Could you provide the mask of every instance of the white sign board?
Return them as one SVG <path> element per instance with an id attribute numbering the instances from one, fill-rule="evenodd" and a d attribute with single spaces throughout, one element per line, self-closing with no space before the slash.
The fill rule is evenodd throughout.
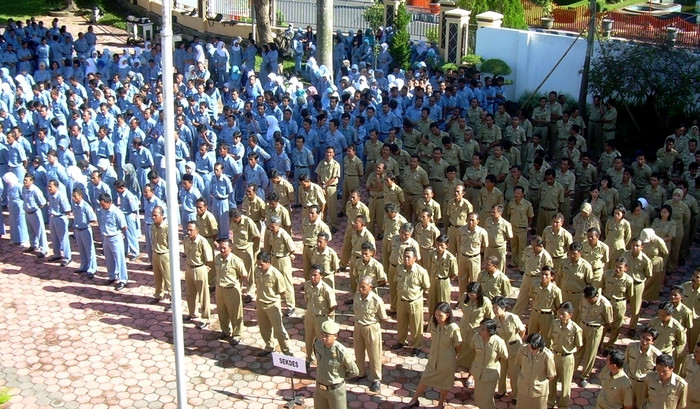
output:
<path id="1" fill-rule="evenodd" d="M 299 373 L 306 374 L 306 364 L 305 359 L 301 358 L 297 358 L 277 353 L 272 353 L 273 366 L 285 369 Z"/>

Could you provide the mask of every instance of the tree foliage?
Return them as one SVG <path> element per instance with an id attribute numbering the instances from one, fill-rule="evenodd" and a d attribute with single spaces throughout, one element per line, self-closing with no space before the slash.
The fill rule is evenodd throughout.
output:
<path id="1" fill-rule="evenodd" d="M 601 44 L 601 51 L 592 61 L 589 80 L 589 89 L 591 93 L 614 98 L 626 104 L 650 106 L 656 114 L 660 122 L 667 122 L 671 116 L 693 113 L 700 109 L 700 60 L 692 53 L 665 42 L 650 44 L 638 44 L 609 41 Z"/>
<path id="2" fill-rule="evenodd" d="M 407 69 L 410 65 L 410 35 L 408 29 L 411 20 L 411 16 L 408 12 L 404 3 L 402 1 L 397 10 L 397 15 L 393 27 L 395 33 L 390 43 L 389 51 L 394 61 L 394 63 L 403 69 Z"/>
<path id="3" fill-rule="evenodd" d="M 376 1 L 372 6 L 366 9 L 363 13 L 363 17 L 370 27 L 375 31 L 381 26 L 383 25 L 384 17 L 384 5 L 380 1 Z"/>
<path id="4" fill-rule="evenodd" d="M 524 14 L 524 11 L 521 0 L 458 0 L 456 4 L 460 8 L 471 11 L 471 23 L 476 24 L 476 15 L 488 11 L 494 11 L 504 15 L 503 22 L 503 26 L 508 28 L 523 29 L 528 29 Z"/>
<path id="5" fill-rule="evenodd" d="M 480 68 L 480 71 L 493 74 L 494 76 L 509 75 L 512 71 L 509 65 L 501 59 L 494 58 L 484 61 Z"/>

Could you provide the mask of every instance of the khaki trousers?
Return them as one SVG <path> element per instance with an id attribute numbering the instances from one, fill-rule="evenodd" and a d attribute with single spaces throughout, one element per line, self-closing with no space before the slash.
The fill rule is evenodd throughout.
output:
<path id="1" fill-rule="evenodd" d="M 498 267 L 502 272 L 506 272 L 506 257 L 507 245 L 504 245 L 500 247 L 487 247 L 484 252 L 484 257 L 486 258 L 490 256 L 496 256 L 499 260 Z"/>
<path id="2" fill-rule="evenodd" d="M 481 269 L 481 255 L 479 254 L 469 257 L 463 254 L 458 254 L 458 278 L 459 294 L 460 298 L 465 292 L 469 283 L 476 280 Z"/>
<path id="3" fill-rule="evenodd" d="M 381 328 L 379 323 L 368 325 L 364 325 L 354 324 L 353 340 L 356 362 L 359 369 L 359 376 L 365 376 L 365 353 L 367 354 L 369 365 L 368 379 L 372 382 L 377 381 L 381 381 L 382 377 L 381 369 L 382 367 L 382 343 Z"/>
<path id="4" fill-rule="evenodd" d="M 282 320 L 281 306 L 278 302 L 265 305 L 259 302 L 256 305 L 257 318 L 261 336 L 265 344 L 265 351 L 274 351 L 275 349 L 272 339 L 273 331 L 283 354 L 289 355 L 289 347 L 287 341 L 289 337 L 283 325 Z"/>
<path id="5" fill-rule="evenodd" d="M 281 272 L 285 282 L 286 286 L 284 297 L 283 297 L 288 308 L 295 308 L 295 296 L 294 287 L 292 281 L 292 265 L 290 256 L 279 257 L 271 256 L 272 262 L 271 264 Z"/>
<path id="6" fill-rule="evenodd" d="M 337 186 L 329 186 L 323 189 L 326 201 L 326 205 L 324 213 L 324 219 L 328 224 L 330 228 L 338 228 L 338 205 L 337 190 Z"/>
<path id="7" fill-rule="evenodd" d="M 635 331 L 637 326 L 641 309 L 642 295 L 644 293 L 645 281 L 640 283 L 634 283 L 630 303 L 631 314 L 629 328 Z"/>
<path id="8" fill-rule="evenodd" d="M 550 381 L 549 394 L 547 407 L 554 407 L 557 400 L 557 382 L 561 382 L 562 386 L 562 393 L 557 406 L 560 408 L 568 408 L 569 406 L 571 390 L 571 383 L 575 369 L 574 357 L 573 355 L 561 356 L 555 353 L 554 359 L 555 363 L 556 374 L 554 379 Z"/>
<path id="9" fill-rule="evenodd" d="M 592 371 L 598 349 L 603 338 L 604 331 L 604 327 L 591 327 L 583 323 L 581 324 L 583 335 L 583 348 L 578 349 L 575 355 L 576 363 L 580 362 L 582 366 L 581 377 L 583 379 L 588 379 Z"/>
<path id="10" fill-rule="evenodd" d="M 550 345 L 549 333 L 554 317 L 554 312 L 546 313 L 542 313 L 538 312 L 533 309 L 531 311 L 528 323 L 528 334 L 539 333 L 542 335 L 545 341 L 545 344 L 548 348 Z"/>
<path id="11" fill-rule="evenodd" d="M 397 277 L 397 265 L 390 264 L 387 275 L 388 277 L 388 281 L 390 301 L 390 306 L 389 311 L 393 312 L 397 312 L 397 284 L 398 286 Z"/>
<path id="12" fill-rule="evenodd" d="M 254 250 L 252 246 L 244 249 L 233 248 L 232 251 L 233 254 L 238 257 L 242 260 L 247 272 L 248 276 L 245 281 L 247 286 L 247 292 L 245 289 L 243 292 L 251 295 L 255 295 L 254 264 Z"/>
<path id="13" fill-rule="evenodd" d="M 162 254 L 154 252 L 152 261 L 155 285 L 155 297 L 160 299 L 166 296 L 170 296 L 171 289 L 170 261 L 168 252 L 162 253 Z"/>
<path id="14" fill-rule="evenodd" d="M 352 191 L 358 189 L 360 185 L 360 180 L 359 176 L 352 176 L 344 175 L 343 180 L 342 190 L 341 209 L 344 209 L 345 203 L 349 200 L 349 196 Z"/>
<path id="15" fill-rule="evenodd" d="M 511 262 L 517 270 L 520 270 L 521 260 L 523 254 L 528 245 L 527 239 L 528 235 L 527 228 L 518 227 L 513 229 L 513 237 L 510 241 L 511 245 Z"/>
<path id="16" fill-rule="evenodd" d="M 243 312 L 241 288 L 235 286 L 226 288 L 218 286 L 215 294 L 216 298 L 218 316 L 222 332 L 227 335 L 239 340 L 242 336 Z"/>
<path id="17" fill-rule="evenodd" d="M 303 272 L 305 282 L 310 280 L 310 271 L 312 264 L 312 256 L 314 247 L 310 247 L 306 245 L 303 246 L 302 254 Z"/>
<path id="18" fill-rule="evenodd" d="M 314 358 L 313 346 L 316 339 L 321 339 L 322 331 L 321 326 L 324 322 L 329 320 L 329 317 L 325 315 L 320 316 L 309 314 L 307 311 L 304 321 L 304 337 L 306 349 L 307 361 L 311 362 Z"/>
<path id="19" fill-rule="evenodd" d="M 193 317 L 198 316 L 201 308 L 201 319 L 207 322 L 210 318 L 210 296 L 208 286 L 208 266 L 201 266 L 196 268 L 187 267 L 185 276 L 186 290 L 186 298 L 189 315 Z"/>
<path id="20" fill-rule="evenodd" d="M 613 309 L 613 321 L 609 324 L 610 330 L 610 334 L 609 339 L 607 343 L 607 347 L 612 347 L 616 341 L 619 336 L 620 330 L 624 321 L 625 314 L 627 306 L 626 300 L 619 301 L 612 299 L 610 299 Z"/>
<path id="21" fill-rule="evenodd" d="M 410 301 L 399 300 L 398 304 L 397 315 L 397 326 L 398 342 L 402 344 L 406 345 L 409 331 L 413 337 L 413 341 L 410 346 L 413 348 L 420 348 L 422 344 L 423 332 L 423 298 L 421 297 L 416 300 Z"/>
<path id="22" fill-rule="evenodd" d="M 373 234 L 375 234 L 375 226 L 379 229 L 379 233 L 383 233 L 382 228 L 383 228 L 384 214 L 384 198 L 377 198 L 370 196 L 369 205 L 370 220 L 367 227 L 369 231 Z"/>
<path id="23" fill-rule="evenodd" d="M 348 267 L 352 252 L 352 235 L 353 229 L 349 227 L 346 230 L 343 240 L 343 244 L 342 249 L 340 260 L 340 266 L 344 267 Z M 353 221 L 348 220 L 348 223 L 351 223 Z"/>
<path id="24" fill-rule="evenodd" d="M 344 383 L 337 388 L 331 391 L 323 388 L 317 383 L 313 398 L 314 398 L 314 409 L 343 409 L 347 408 L 347 402 L 346 387 Z"/>
<path id="25" fill-rule="evenodd" d="M 522 281 L 519 289 L 519 293 L 512 311 L 516 315 L 520 316 L 524 313 L 527 308 L 530 298 L 530 292 L 533 285 L 541 281 L 540 275 L 533 276 L 529 273 L 525 273 L 522 278 Z M 531 320 L 534 313 L 530 313 L 530 318 Z"/>
<path id="26" fill-rule="evenodd" d="M 457 241 L 459 229 L 459 227 L 453 226 L 449 226 L 447 230 L 448 237 L 449 241 L 448 246 L 448 250 L 452 254 L 457 254 Z"/>

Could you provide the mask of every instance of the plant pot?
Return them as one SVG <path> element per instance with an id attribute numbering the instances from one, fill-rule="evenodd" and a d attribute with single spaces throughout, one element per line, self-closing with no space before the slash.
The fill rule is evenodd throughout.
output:
<path id="1" fill-rule="evenodd" d="M 431 3 L 429 4 L 430 12 L 433 14 L 439 14 L 440 12 L 440 3 Z"/>
<path id="2" fill-rule="evenodd" d="M 541 17 L 541 27 L 545 29 L 551 29 L 553 28 L 554 18 L 552 17 Z"/>
<path id="3" fill-rule="evenodd" d="M 607 37 L 611 35 L 612 27 L 614 20 L 610 19 L 603 19 L 601 23 L 601 27 L 603 32 L 603 35 Z"/>

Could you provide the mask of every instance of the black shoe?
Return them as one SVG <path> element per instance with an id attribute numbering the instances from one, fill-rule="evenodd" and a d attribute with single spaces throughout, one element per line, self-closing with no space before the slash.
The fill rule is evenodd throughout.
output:
<path id="1" fill-rule="evenodd" d="M 338 270 L 338 271 L 343 272 L 347 271 L 347 267 L 345 266 L 340 266 Z"/>
<path id="2" fill-rule="evenodd" d="M 291 317 L 294 314 L 295 310 L 294 308 L 288 308 L 284 315 L 287 317 Z"/>
<path id="3" fill-rule="evenodd" d="M 119 282 L 115 287 L 115 290 L 118 291 L 119 291 L 125 288 L 126 286 L 127 285 L 123 282 Z"/>
<path id="4" fill-rule="evenodd" d="M 579 385 L 583 388 L 585 388 L 589 383 L 587 379 L 581 379 Z"/>
<path id="5" fill-rule="evenodd" d="M 342 212 L 339 212 L 337 215 L 338 218 L 341 218 L 345 216 L 346 215 Z"/>
<path id="6" fill-rule="evenodd" d="M 63 257 L 59 255 L 55 255 L 48 259 L 49 262 L 52 262 L 57 261 L 62 259 Z"/>
<path id="7" fill-rule="evenodd" d="M 366 379 L 366 376 L 357 376 L 352 378 L 348 381 L 355 383 L 356 383 L 362 380 Z"/>
<path id="8" fill-rule="evenodd" d="M 381 385 L 379 381 L 374 381 L 370 387 L 370 391 L 373 392 L 377 392 L 381 389 Z"/>
<path id="9" fill-rule="evenodd" d="M 153 265 L 151 264 L 147 266 L 144 268 L 147 270 L 153 270 Z"/>
<path id="10" fill-rule="evenodd" d="M 87 271 L 79 269 L 74 271 L 75 274 L 79 274 L 86 273 Z"/>
<path id="11" fill-rule="evenodd" d="M 511 403 L 514 405 L 517 405 L 517 399 L 512 399 Z"/>
<path id="12" fill-rule="evenodd" d="M 226 339 L 230 337 L 228 334 L 222 332 L 218 337 L 217 335 L 217 339 L 219 340 L 223 340 Z"/>
<path id="13" fill-rule="evenodd" d="M 418 357 L 420 353 L 420 350 L 416 348 L 414 348 L 411 353 L 411 356 L 414 357 Z"/>
<path id="14" fill-rule="evenodd" d="M 45 258 L 45 254 L 43 253 L 39 253 L 38 255 L 37 253 L 37 258 L 41 259 Z"/>
<path id="15" fill-rule="evenodd" d="M 383 240 L 383 236 L 384 238 L 383 234 L 378 234 L 377 237 L 377 241 L 379 241 Z"/>
<path id="16" fill-rule="evenodd" d="M 153 299 L 149 301 L 149 304 L 156 304 L 160 302 L 161 300 L 162 299 L 158 297 L 154 297 Z"/>
<path id="17" fill-rule="evenodd" d="M 35 251 L 36 249 L 35 247 L 31 246 L 21 251 L 24 253 L 30 253 Z"/>
<path id="18" fill-rule="evenodd" d="M 68 259 L 70 260 L 65 260 L 60 263 L 60 266 L 65 267 L 69 265 L 72 261 L 72 260 Z"/>
<path id="19" fill-rule="evenodd" d="M 250 295 L 246 294 L 243 298 L 244 303 L 249 303 L 253 301 L 252 297 Z"/>
<path id="20" fill-rule="evenodd" d="M 343 303 L 346 305 L 350 305 L 354 304 L 354 299 L 350 299 L 348 300 L 347 300 Z"/>
<path id="21" fill-rule="evenodd" d="M 94 278 L 94 274 L 87 274 L 86 277 L 91 280 L 95 279 Z"/>
<path id="22" fill-rule="evenodd" d="M 193 321 L 191 320 L 195 317 L 188 315 L 187 315 L 183 317 L 183 322 L 188 322 Z"/>
<path id="23" fill-rule="evenodd" d="M 412 404 L 403 406 L 402 409 L 410 409 L 415 408 L 419 406 L 419 402 L 417 401 Z"/>
<path id="24" fill-rule="evenodd" d="M 230 338 L 228 342 L 233 347 L 237 346 L 240 342 L 240 339 Z"/>
<path id="25" fill-rule="evenodd" d="M 111 279 L 106 282 L 108 283 L 106 284 L 111 285 L 117 282 L 117 280 L 115 279 Z"/>
<path id="26" fill-rule="evenodd" d="M 208 327 L 209 325 L 209 323 L 207 322 L 202 322 L 195 327 L 199 329 L 204 329 Z"/>
<path id="27" fill-rule="evenodd" d="M 166 312 L 171 310 L 172 308 L 172 304 L 168 304 L 164 307 L 164 311 Z"/>
<path id="28" fill-rule="evenodd" d="M 648 308 L 649 304 L 650 303 L 646 301 L 642 301 L 641 306 L 643 308 Z"/>
<path id="29" fill-rule="evenodd" d="M 495 399 L 500 399 L 506 395 L 505 393 L 496 393 L 494 396 Z"/>
<path id="30" fill-rule="evenodd" d="M 396 311 L 388 311 L 387 314 L 388 315 L 392 317 L 394 317 L 398 314 L 397 313 Z"/>
<path id="31" fill-rule="evenodd" d="M 265 357 L 271 354 L 273 352 L 271 351 L 264 350 L 256 354 L 256 357 L 261 357 L 259 358 Z"/>
<path id="32" fill-rule="evenodd" d="M 131 261 L 134 261 L 138 256 L 139 255 L 130 254 L 128 256 L 127 254 L 127 258 Z"/>
<path id="33" fill-rule="evenodd" d="M 393 350 L 398 350 L 404 348 L 405 345 L 401 343 L 397 343 L 390 347 Z"/>
<path id="34" fill-rule="evenodd" d="M 332 234 L 333 234 L 337 233 L 338 229 L 336 227 L 332 227 L 331 230 Z"/>

